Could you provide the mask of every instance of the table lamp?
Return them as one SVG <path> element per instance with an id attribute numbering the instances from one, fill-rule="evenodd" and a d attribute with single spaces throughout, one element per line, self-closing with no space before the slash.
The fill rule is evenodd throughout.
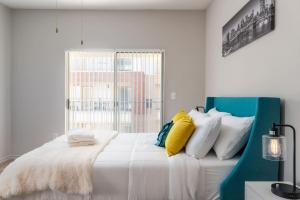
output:
<path id="1" fill-rule="evenodd" d="M 271 189 L 272 193 L 283 198 L 294 199 L 299 199 L 300 197 L 300 189 L 297 187 L 296 182 L 296 132 L 294 127 L 290 125 L 284 124 L 277 124 L 273 123 L 273 125 L 269 132 L 269 134 L 263 136 L 262 140 L 263 144 L 263 158 L 267 160 L 276 161 L 285 161 L 287 156 L 286 137 L 283 135 L 281 135 L 278 128 L 284 127 L 285 128 L 287 127 L 292 129 L 293 133 L 293 185 L 292 185 L 285 183 L 274 183 L 271 185 Z"/>

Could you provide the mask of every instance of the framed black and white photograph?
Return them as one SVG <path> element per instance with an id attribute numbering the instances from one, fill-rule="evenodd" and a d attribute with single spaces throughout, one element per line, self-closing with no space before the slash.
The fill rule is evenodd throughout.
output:
<path id="1" fill-rule="evenodd" d="M 222 43 L 223 48 L 222 53 L 223 57 L 224 57 L 234 52 L 240 48 L 246 45 L 268 33 L 275 29 L 275 0 L 250 0 L 238 13 L 223 26 L 223 45 Z"/>

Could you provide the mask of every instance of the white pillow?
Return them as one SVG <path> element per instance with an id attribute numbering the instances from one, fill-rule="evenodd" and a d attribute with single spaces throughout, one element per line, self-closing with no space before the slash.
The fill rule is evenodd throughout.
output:
<path id="1" fill-rule="evenodd" d="M 238 117 L 227 115 L 226 115 L 222 117 L 222 121 L 221 130 L 218 138 L 215 143 L 213 148 L 216 153 L 217 157 L 221 160 L 225 160 L 234 157 L 236 153 L 238 153 L 245 144 L 247 142 L 250 130 L 251 127 L 254 120 L 254 117 Z"/>
<path id="2" fill-rule="evenodd" d="M 215 108 L 210 109 L 207 113 L 209 116 L 221 117 L 226 116 L 231 116 L 231 114 L 226 112 L 220 112 Z"/>
<path id="3" fill-rule="evenodd" d="M 193 134 L 189 140 L 186 146 L 185 152 L 190 156 L 194 157 L 198 159 L 205 157 L 208 152 L 210 151 L 214 144 L 220 132 L 221 126 L 221 118 L 219 117 L 210 117 L 202 113 L 197 112 L 200 114 L 194 113 L 190 113 L 195 116 L 192 116 L 194 123 L 196 126 L 196 128 Z"/>
<path id="4" fill-rule="evenodd" d="M 197 121 L 199 117 L 200 118 L 202 119 L 204 117 L 208 117 L 208 114 L 200 112 L 194 109 L 192 110 L 187 114 L 191 117 L 192 117 L 193 121 Z"/>

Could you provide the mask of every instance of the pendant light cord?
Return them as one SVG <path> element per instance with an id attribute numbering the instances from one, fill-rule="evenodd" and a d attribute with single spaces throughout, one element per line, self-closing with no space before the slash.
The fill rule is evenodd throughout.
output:
<path id="1" fill-rule="evenodd" d="M 84 30 L 84 26 L 83 11 L 84 5 L 83 4 L 83 0 L 81 0 L 81 43 L 82 47 L 84 43 L 83 38 Z"/>
<path id="2" fill-rule="evenodd" d="M 58 26 L 58 0 L 56 0 L 56 20 L 55 18 L 56 22 L 55 20 L 56 29 L 56 33 L 60 32 L 59 31 Z"/>

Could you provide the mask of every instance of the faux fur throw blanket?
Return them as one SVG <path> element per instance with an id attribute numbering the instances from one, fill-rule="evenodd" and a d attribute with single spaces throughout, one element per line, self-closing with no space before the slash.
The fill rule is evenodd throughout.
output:
<path id="1" fill-rule="evenodd" d="M 97 144 L 90 146 L 70 147 L 67 142 L 66 135 L 62 136 L 18 158 L 5 169 L 0 176 L 0 198 L 6 199 L 16 195 L 28 194 L 34 192 L 49 190 L 64 192 L 68 194 L 89 195 L 91 194 L 93 189 L 92 180 L 92 170 L 93 164 L 97 156 L 104 148 L 117 134 L 115 133 L 101 133 L 101 134 L 96 135 Z"/>

